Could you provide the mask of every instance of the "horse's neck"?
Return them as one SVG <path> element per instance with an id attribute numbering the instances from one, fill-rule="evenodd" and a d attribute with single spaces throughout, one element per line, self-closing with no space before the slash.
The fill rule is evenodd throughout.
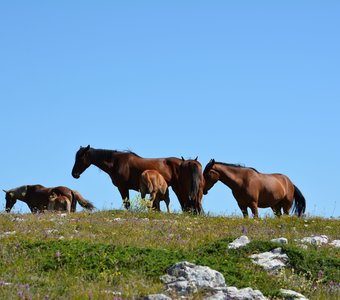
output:
<path id="1" fill-rule="evenodd" d="M 219 172 L 220 176 L 220 181 L 232 189 L 236 188 L 242 185 L 243 180 L 242 171 L 241 169 L 236 167 L 219 164 L 220 165 L 216 165 L 216 171 Z"/>
<path id="2" fill-rule="evenodd" d="M 109 173 L 113 166 L 114 162 L 114 153 L 111 159 L 107 158 L 108 159 L 99 159 L 95 154 L 95 150 L 91 150 L 93 151 L 90 155 L 91 159 L 91 163 L 103 171 L 107 173 Z"/>
<path id="3" fill-rule="evenodd" d="M 21 186 L 17 188 L 10 190 L 11 193 L 13 193 L 15 198 L 19 200 L 24 201 L 26 200 L 27 189 L 27 185 L 23 185 L 25 186 Z"/>

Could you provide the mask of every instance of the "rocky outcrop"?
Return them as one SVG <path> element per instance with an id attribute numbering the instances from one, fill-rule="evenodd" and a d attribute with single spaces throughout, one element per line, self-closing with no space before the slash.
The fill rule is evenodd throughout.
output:
<path id="1" fill-rule="evenodd" d="M 204 294 L 206 299 L 212 300 L 237 299 L 246 299 L 263 300 L 267 299 L 260 291 L 249 288 L 239 289 L 235 287 L 226 287 L 224 276 L 219 272 L 205 266 L 198 266 L 189 262 L 184 261 L 176 264 L 168 269 L 168 273 L 160 278 L 166 284 L 166 293 L 170 295 L 176 295 L 176 299 L 182 297 L 189 297 L 191 294 L 199 292 Z M 163 298 L 152 298 L 158 300 L 163 300 Z M 145 299 L 151 299 L 150 297 Z"/>
<path id="2" fill-rule="evenodd" d="M 167 291 L 171 292 L 174 291 L 181 296 L 186 296 L 190 294 L 195 293 L 202 289 L 209 290 L 219 289 L 220 288 L 225 287 L 225 281 L 223 276 L 221 273 L 204 266 L 198 266 L 194 264 L 184 261 L 176 264 L 168 269 L 168 275 L 161 277 L 162 281 L 166 284 Z"/>

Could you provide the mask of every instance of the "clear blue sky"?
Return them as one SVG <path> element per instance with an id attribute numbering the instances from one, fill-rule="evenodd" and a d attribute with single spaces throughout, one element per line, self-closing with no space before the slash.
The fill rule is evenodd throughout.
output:
<path id="1" fill-rule="evenodd" d="M 265 173 L 278 172 L 288 175 L 304 194 L 307 202 L 307 214 L 327 217 L 340 215 L 340 142 L 339 138 L 340 120 L 340 1 L 33 1 L 14 1 L 0 1 L 0 76 L 1 124 L 0 187 L 8 190 L 21 185 L 38 183 L 48 186 L 64 185 L 79 191 L 100 209 L 120 208 L 122 204 L 117 188 L 113 186 L 107 174 L 92 166 L 77 180 L 70 175 L 75 156 L 80 145 L 98 148 L 123 150 L 129 149 L 144 157 L 198 157 L 203 166 L 212 158 L 218 161 L 244 164 Z M 230 191 L 225 185 L 218 183 L 203 199 L 203 206 L 206 212 L 242 216 Z M 180 210 L 177 198 L 171 193 L 171 209 Z M 27 208 L 18 202 L 14 211 L 27 212 Z M 5 204 L 4 194 L 0 205 L 2 211 Z M 261 209 L 262 214 L 271 212 Z"/>

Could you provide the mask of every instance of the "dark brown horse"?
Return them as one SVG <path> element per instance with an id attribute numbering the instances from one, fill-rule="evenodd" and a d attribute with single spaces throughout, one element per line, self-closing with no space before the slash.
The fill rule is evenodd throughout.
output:
<path id="1" fill-rule="evenodd" d="M 287 176 L 280 174 L 263 174 L 252 168 L 243 167 L 239 165 L 216 162 L 213 158 L 207 165 L 204 170 L 205 185 L 204 194 L 207 194 L 208 190 L 212 188 L 215 183 L 219 180 L 230 188 L 242 212 L 244 217 L 248 216 L 247 208 L 250 208 L 254 217 L 258 217 L 258 208 L 264 208 L 271 207 L 276 216 L 280 216 L 282 208 L 284 213 L 288 216 L 294 201 L 294 206 L 293 210 L 299 217 L 304 214 L 306 206 L 306 201 L 300 190 L 295 186 Z"/>
<path id="2" fill-rule="evenodd" d="M 75 161 L 72 171 L 73 178 L 79 178 L 82 173 L 92 164 L 107 173 L 110 177 L 114 185 L 117 186 L 123 200 L 125 208 L 130 208 L 129 195 L 129 189 L 138 191 L 140 187 L 140 182 L 141 174 L 146 170 L 156 170 L 162 175 L 169 186 L 171 186 L 177 196 L 183 211 L 192 211 L 189 194 L 183 189 L 180 174 L 181 159 L 173 157 L 165 158 L 143 158 L 132 152 L 124 152 L 112 150 L 95 149 L 88 147 L 80 147 L 76 154 Z M 197 174 L 191 174 L 191 176 L 197 176 Z"/>
<path id="3" fill-rule="evenodd" d="M 77 201 L 82 207 L 88 210 L 92 210 L 94 207 L 92 203 L 83 198 L 79 192 L 75 191 L 63 186 L 48 188 L 41 185 L 25 185 L 9 190 L 3 190 L 6 194 L 6 211 L 10 212 L 17 200 L 20 200 L 26 203 L 30 209 L 32 213 L 41 212 L 48 209 L 49 201 L 51 195 L 62 196 L 67 197 L 71 203 L 71 211 L 75 213 Z"/>
<path id="4" fill-rule="evenodd" d="M 194 159 L 190 159 L 186 160 L 182 157 L 182 161 L 180 167 L 179 178 L 181 182 L 181 188 L 184 193 L 189 195 L 190 207 L 192 207 L 193 212 L 198 214 L 203 213 L 202 205 L 202 201 L 204 184 L 204 178 L 202 172 L 202 167 L 198 160 L 198 156 Z"/>
<path id="5" fill-rule="evenodd" d="M 140 185 L 140 189 L 141 197 L 145 200 L 146 194 L 150 194 L 150 208 L 154 208 L 160 212 L 160 201 L 163 200 L 165 201 L 168 213 L 170 213 L 170 208 L 169 206 L 170 202 L 169 191 L 168 186 L 164 178 L 158 171 L 154 170 L 146 170 L 141 174 Z"/>

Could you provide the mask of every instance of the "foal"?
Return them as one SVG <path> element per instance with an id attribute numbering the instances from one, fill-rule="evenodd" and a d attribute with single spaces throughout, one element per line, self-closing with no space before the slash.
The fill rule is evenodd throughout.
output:
<path id="1" fill-rule="evenodd" d="M 154 170 L 146 170 L 141 174 L 140 183 L 140 188 L 141 196 L 143 200 L 148 192 L 150 195 L 150 208 L 154 208 L 160 212 L 160 200 L 164 200 L 167 208 L 167 212 L 170 213 L 170 209 L 169 204 L 170 202 L 168 186 L 164 178 L 158 171 Z"/>
<path id="2" fill-rule="evenodd" d="M 52 192 L 49 197 L 48 208 L 49 211 L 66 211 L 70 213 L 71 211 L 71 202 L 69 198 L 65 196 L 61 195 L 58 195 L 54 192 Z"/>

